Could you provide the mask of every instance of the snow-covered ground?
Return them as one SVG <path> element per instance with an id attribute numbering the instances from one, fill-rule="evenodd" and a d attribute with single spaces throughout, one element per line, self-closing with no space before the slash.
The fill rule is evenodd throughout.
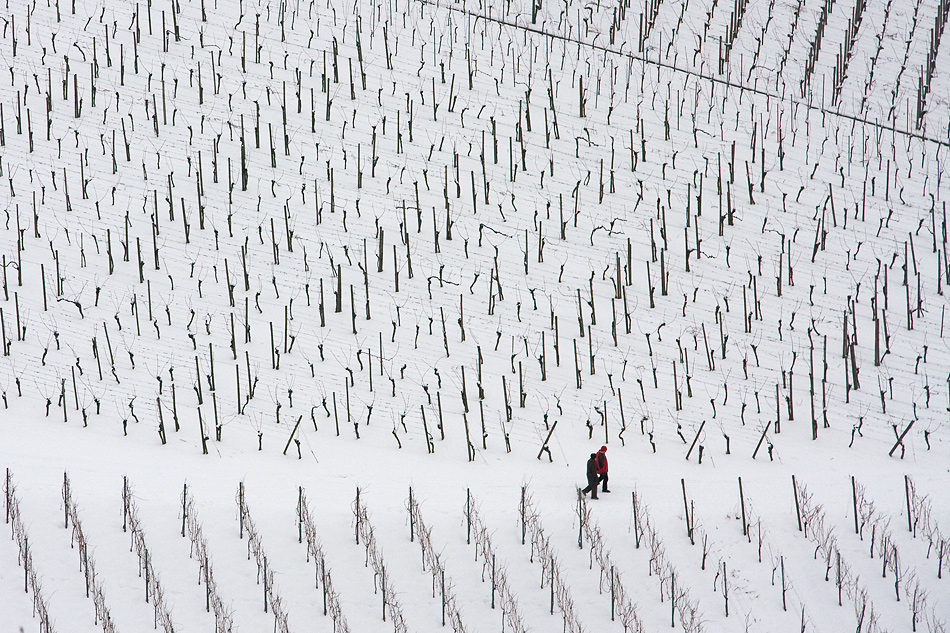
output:
<path id="1" fill-rule="evenodd" d="M 10 540 L 0 540 L 0 631 L 42 628 L 46 611 L 52 630 L 291 630 L 516 630 L 858 631 L 946 630 L 950 516 L 950 348 L 945 341 L 947 152 L 950 148 L 950 47 L 938 47 L 923 118 L 917 118 L 920 80 L 941 10 L 937 3 L 685 2 L 532 4 L 468 2 L 14 3 L 3 8 L 0 149 L 3 265 L 0 454 Z M 613 493 L 579 503 L 586 458 L 606 443 Z M 862 16 L 852 44 L 844 45 L 857 8 Z M 300 509 L 304 497 L 310 512 L 310 547 Z"/>

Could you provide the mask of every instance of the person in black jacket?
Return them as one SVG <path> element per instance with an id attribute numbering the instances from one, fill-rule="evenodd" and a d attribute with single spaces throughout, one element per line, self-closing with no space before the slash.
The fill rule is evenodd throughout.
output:
<path id="1" fill-rule="evenodd" d="M 587 463 L 587 469 L 586 473 L 588 486 L 582 490 L 583 495 L 589 492 L 591 493 L 591 499 L 598 500 L 597 492 L 599 481 L 597 458 L 597 453 L 591 453 L 590 458 Z"/>

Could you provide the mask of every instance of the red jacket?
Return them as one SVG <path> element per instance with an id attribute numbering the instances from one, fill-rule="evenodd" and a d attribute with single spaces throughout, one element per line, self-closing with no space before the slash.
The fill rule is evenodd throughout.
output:
<path id="1" fill-rule="evenodd" d="M 601 451 L 596 454 L 597 468 L 597 474 L 600 475 L 607 474 L 608 470 L 608 464 L 606 456 L 605 451 Z"/>

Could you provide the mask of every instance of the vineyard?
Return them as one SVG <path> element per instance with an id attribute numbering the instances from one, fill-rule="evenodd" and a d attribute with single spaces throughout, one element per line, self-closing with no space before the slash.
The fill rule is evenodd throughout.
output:
<path id="1" fill-rule="evenodd" d="M 627 497 L 615 496 L 611 510 L 601 515 L 582 498 L 567 504 L 549 489 L 496 485 L 511 496 L 488 501 L 468 487 L 449 499 L 450 485 L 430 487 L 422 503 L 418 486 L 396 494 L 395 484 L 353 489 L 349 505 L 325 501 L 345 498 L 276 484 L 257 490 L 241 481 L 232 495 L 213 486 L 183 484 L 178 495 L 162 481 L 140 488 L 124 477 L 108 495 L 84 494 L 67 472 L 60 480 L 59 508 L 47 492 L 56 488 L 38 480 L 39 488 L 23 493 L 15 473 L 7 472 L 4 489 L 13 541 L 8 548 L 4 575 L 5 621 L 34 616 L 42 630 L 117 630 L 150 624 L 166 632 L 191 629 L 230 631 L 243 627 L 291 630 L 432 630 L 442 625 L 455 631 L 618 628 L 631 631 L 777 628 L 783 630 L 860 626 L 862 630 L 944 630 L 940 585 L 950 554 L 931 512 L 933 503 L 907 478 L 904 498 L 880 498 L 893 513 L 875 507 L 864 484 L 852 481 L 852 516 L 828 511 L 799 480 L 786 486 L 792 516 L 764 516 L 772 484 L 738 486 L 731 493 L 709 485 L 688 489 L 682 480 L 684 511 L 643 489 L 663 489 L 662 485 L 640 485 Z M 68 615 L 54 616 L 49 602 L 70 605 Z M 877 486 L 891 493 L 901 487 Z"/>
<path id="2" fill-rule="evenodd" d="M 576 2 L 437 0 L 275 2 L 50 0 L 0 7 L 0 343 L 0 459 L 8 539 L 0 539 L 0 629 L 16 631 L 365 631 L 754 631 L 944 631 L 948 630 L 950 346 L 945 343 L 950 131 L 950 49 L 943 41 L 950 1 L 862 0 Z M 608 447 L 612 492 L 595 500 L 580 495 L 586 459 L 602 444 Z"/>

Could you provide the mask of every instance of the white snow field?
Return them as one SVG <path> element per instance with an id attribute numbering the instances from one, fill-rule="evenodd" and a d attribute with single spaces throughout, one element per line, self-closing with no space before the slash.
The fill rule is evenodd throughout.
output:
<path id="1" fill-rule="evenodd" d="M 663 631 L 946 632 L 950 610 L 950 346 L 945 339 L 950 132 L 950 0 L 789 0 L 598 2 L 452 1 L 42 0 L 5 2 L 0 10 L 0 249 L 3 273 L 0 442 L 5 518 L 0 546 L 0 631 L 328 632 Z M 606 444 L 613 492 L 579 499 L 588 456 Z"/>

